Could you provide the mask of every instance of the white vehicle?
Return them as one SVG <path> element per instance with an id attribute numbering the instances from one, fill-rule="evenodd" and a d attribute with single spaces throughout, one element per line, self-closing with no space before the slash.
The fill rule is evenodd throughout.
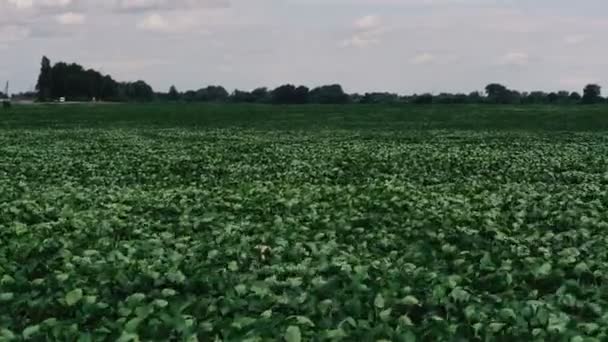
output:
<path id="1" fill-rule="evenodd" d="M 60 97 L 59 100 L 60 103 L 62 103 L 66 102 L 66 98 L 64 97 Z"/>

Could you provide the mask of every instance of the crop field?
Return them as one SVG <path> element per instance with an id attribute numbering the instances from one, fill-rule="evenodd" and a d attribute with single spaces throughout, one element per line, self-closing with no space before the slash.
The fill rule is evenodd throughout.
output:
<path id="1" fill-rule="evenodd" d="M 312 341 L 608 341 L 608 107 L 376 106 L 111 105 L 79 106 L 24 106 L 0 113 L 0 341 Z"/>

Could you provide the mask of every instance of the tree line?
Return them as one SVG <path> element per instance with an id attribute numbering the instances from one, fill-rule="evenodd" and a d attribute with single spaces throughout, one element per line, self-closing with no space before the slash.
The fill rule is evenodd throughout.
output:
<path id="1" fill-rule="evenodd" d="M 180 92 L 175 86 L 171 86 L 168 92 L 155 92 L 145 81 L 127 82 L 117 82 L 110 76 L 91 69 L 87 69 L 75 63 L 69 64 L 62 62 L 52 65 L 48 57 L 43 57 L 36 87 L 36 96 L 38 101 L 55 101 L 61 97 L 69 101 L 89 101 L 93 100 L 112 101 L 218 102 L 288 104 L 340 104 L 349 103 L 372 104 L 399 104 L 403 103 L 424 104 L 478 104 L 482 103 L 499 104 L 591 104 L 608 102 L 601 95 L 601 86 L 594 84 L 587 85 L 583 90 L 582 95 L 576 92 L 562 91 L 548 93 L 543 91 L 523 92 L 512 90 L 501 84 L 493 83 L 485 86 L 485 92 L 456 93 L 400 95 L 395 93 L 379 92 L 360 94 L 347 94 L 339 84 L 325 85 L 311 89 L 302 85 L 285 84 L 271 90 L 267 88 L 258 88 L 251 91 L 235 90 L 230 94 L 223 86 L 215 85 L 199 89 Z"/>

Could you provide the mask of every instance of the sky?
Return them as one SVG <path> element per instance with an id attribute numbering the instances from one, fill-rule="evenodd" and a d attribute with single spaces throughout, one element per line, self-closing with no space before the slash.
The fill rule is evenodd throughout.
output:
<path id="1" fill-rule="evenodd" d="M 261 86 L 273 87 L 287 83 L 314 86 L 339 83 L 349 92 L 391 91 L 403 94 L 453 92 L 469 92 L 483 89 L 487 83 L 498 82 L 517 90 L 580 91 L 588 83 L 608 84 L 608 0 L 248 0 L 0 0 L 0 83 L 10 79 L 12 92 L 32 90 L 35 86 L 42 56 L 47 55 L 53 61 L 75 62 L 111 75 L 119 81 L 145 80 L 158 91 L 166 91 L 173 84 L 180 90 L 198 89 L 208 85 L 222 85 L 229 89 L 249 90 Z"/>

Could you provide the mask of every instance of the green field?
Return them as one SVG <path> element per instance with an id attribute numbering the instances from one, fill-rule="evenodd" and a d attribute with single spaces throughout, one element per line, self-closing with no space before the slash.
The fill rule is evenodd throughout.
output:
<path id="1" fill-rule="evenodd" d="M 45 106 L 31 105 L 0 114 L 0 340 L 113 341 L 309 341 L 608 341 L 608 106 L 327 106 L 155 105 Z"/>

